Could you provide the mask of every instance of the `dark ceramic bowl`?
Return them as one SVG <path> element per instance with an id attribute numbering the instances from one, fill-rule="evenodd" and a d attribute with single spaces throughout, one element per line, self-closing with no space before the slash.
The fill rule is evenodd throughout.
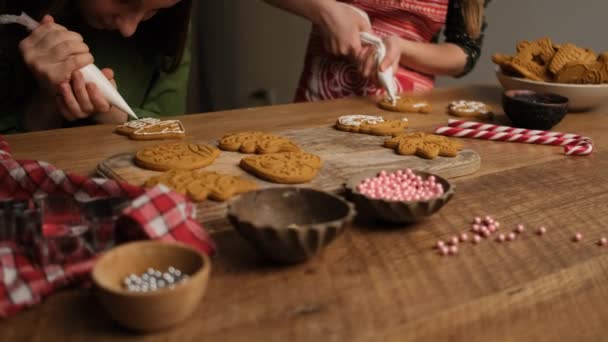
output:
<path id="1" fill-rule="evenodd" d="M 357 187 L 367 178 L 376 177 L 380 171 L 369 171 L 360 173 L 351 177 L 345 185 L 348 197 L 356 206 L 357 212 L 365 217 L 393 223 L 406 224 L 418 222 L 432 215 L 437 212 L 446 204 L 450 201 L 454 194 L 455 187 L 445 179 L 436 175 L 421 171 L 414 171 L 414 174 L 418 175 L 426 179 L 432 175 L 436 178 L 436 181 L 442 185 L 444 192 L 442 196 L 428 200 L 412 201 L 396 201 L 381 199 L 371 198 L 359 192 Z M 392 172 L 398 169 L 385 171 Z"/>
<path id="2" fill-rule="evenodd" d="M 287 264 L 302 262 L 313 256 L 331 242 L 344 231 L 345 227 L 351 223 L 356 213 L 352 204 L 337 196 L 321 191 L 311 189 L 294 187 L 275 187 L 246 193 L 231 202 L 228 209 L 228 218 L 239 233 L 255 247 L 258 251 L 274 261 Z"/>
<path id="3" fill-rule="evenodd" d="M 529 90 L 508 90 L 503 93 L 503 109 L 506 115 L 511 119 L 513 126 L 522 128 L 542 130 L 548 130 L 560 122 L 566 116 L 569 101 L 568 98 L 552 93 L 540 93 Z"/>

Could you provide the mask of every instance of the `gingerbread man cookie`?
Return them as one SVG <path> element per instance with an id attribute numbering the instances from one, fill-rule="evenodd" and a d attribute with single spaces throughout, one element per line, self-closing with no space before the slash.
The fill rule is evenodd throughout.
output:
<path id="1" fill-rule="evenodd" d="M 322 166 L 322 162 L 321 158 L 313 154 L 302 152 L 286 152 L 282 153 L 278 153 L 259 155 L 243 158 L 240 163 L 241 168 L 261 178 L 274 183 L 291 184 L 305 183 L 315 178 Z"/>
<path id="2" fill-rule="evenodd" d="M 460 117 L 468 118 L 487 119 L 491 118 L 493 115 L 491 108 L 483 102 L 475 101 L 459 100 L 451 102 L 448 108 L 449 114 Z"/>
<path id="3" fill-rule="evenodd" d="M 219 174 L 215 172 L 202 172 L 183 170 L 170 170 L 160 175 L 149 178 L 144 185 L 146 187 L 152 187 L 162 183 L 175 191 L 186 195 L 191 199 L 195 201 L 203 201 L 208 198 L 218 201 L 225 201 L 239 194 L 258 189 L 257 183 L 235 176 Z"/>
<path id="4" fill-rule="evenodd" d="M 427 114 L 431 112 L 432 108 L 430 104 L 426 101 L 407 97 L 401 97 L 403 98 L 398 98 L 394 104 L 390 101 L 386 99 L 379 102 L 379 107 L 385 110 L 397 112 L 416 113 L 422 113 Z"/>
<path id="5" fill-rule="evenodd" d="M 397 134 L 403 132 L 408 126 L 408 121 L 405 117 L 399 120 L 385 120 L 382 116 L 359 115 L 347 115 L 339 118 L 334 127 L 339 130 L 350 132 L 384 136 Z"/>
<path id="6" fill-rule="evenodd" d="M 135 156 L 134 163 L 142 168 L 159 171 L 166 171 L 172 169 L 191 170 L 201 168 L 210 165 L 219 156 L 220 151 L 213 146 L 205 144 L 197 144 L 181 142 L 177 143 L 162 144 L 144 148 L 138 151 Z"/>
<path id="7" fill-rule="evenodd" d="M 385 141 L 384 146 L 395 150 L 399 155 L 415 155 L 427 159 L 433 159 L 438 156 L 447 157 L 456 157 L 462 148 L 461 144 L 455 140 L 442 136 L 431 134 L 419 133 L 407 133 L 398 135 Z"/>
<path id="8" fill-rule="evenodd" d="M 176 139 L 180 139 L 185 137 L 185 129 L 179 120 L 161 120 L 154 118 L 142 118 L 142 119 L 126 122 L 125 124 L 118 126 L 114 131 L 119 134 L 125 135 L 134 140 L 153 140 Z"/>
<path id="9" fill-rule="evenodd" d="M 284 152 L 295 152 L 301 150 L 294 142 L 287 138 L 267 133 L 254 131 L 249 132 L 244 132 L 227 134 L 219 141 L 219 148 L 226 151 L 236 151 L 247 154 L 257 153 L 258 154 L 262 154 Z"/>

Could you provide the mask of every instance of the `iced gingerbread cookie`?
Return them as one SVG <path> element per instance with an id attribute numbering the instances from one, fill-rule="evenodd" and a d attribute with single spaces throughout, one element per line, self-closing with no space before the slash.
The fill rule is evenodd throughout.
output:
<path id="1" fill-rule="evenodd" d="M 484 103 L 477 101 L 458 100 L 460 101 L 452 101 L 448 107 L 449 114 L 460 117 L 469 118 L 488 119 L 494 116 L 490 107 Z"/>
<path id="2" fill-rule="evenodd" d="M 243 158 L 240 163 L 241 168 L 261 178 L 274 183 L 291 184 L 305 183 L 315 178 L 322 166 L 322 161 L 320 157 L 309 153 L 301 152 L 286 152 L 282 153 L 278 153 L 259 155 Z"/>
<path id="3" fill-rule="evenodd" d="M 251 132 L 244 132 L 227 134 L 219 141 L 219 148 L 226 151 L 241 152 L 241 153 L 250 154 L 254 153 L 261 154 L 285 152 L 295 152 L 301 150 L 294 142 L 287 138 L 263 132 L 249 131 Z"/>
<path id="4" fill-rule="evenodd" d="M 180 139 L 185 137 L 185 129 L 179 120 L 161 120 L 153 118 L 142 118 L 142 119 L 131 121 L 119 126 L 115 130 L 115 132 L 122 135 L 125 135 L 134 140 L 153 140 L 176 139 Z"/>
<path id="5" fill-rule="evenodd" d="M 397 112 L 414 113 L 422 113 L 427 114 L 431 112 L 432 108 L 430 104 L 426 101 L 407 97 L 397 99 L 394 105 L 390 100 L 386 99 L 379 102 L 379 107 L 385 110 Z"/>
<path id="6" fill-rule="evenodd" d="M 359 115 L 346 115 L 348 116 L 343 116 L 338 119 L 335 125 L 336 129 L 349 132 L 360 133 L 383 136 L 394 135 L 403 132 L 408 126 L 408 121 L 405 117 L 399 120 L 385 120 L 382 116 Z"/>
<path id="7" fill-rule="evenodd" d="M 395 150 L 399 155 L 416 155 L 422 158 L 429 159 L 433 159 L 438 156 L 447 157 L 456 157 L 458 153 L 463 147 L 458 141 L 442 136 L 431 134 L 422 133 L 407 133 L 398 135 L 385 141 L 384 146 Z"/>
<path id="8" fill-rule="evenodd" d="M 162 144 L 144 148 L 138 151 L 135 156 L 135 164 L 143 168 L 158 171 L 166 171 L 171 169 L 190 170 L 201 168 L 210 165 L 219 156 L 220 151 L 213 146 L 205 144 L 197 144 L 181 142 L 177 143 Z"/>
<path id="9" fill-rule="evenodd" d="M 160 175 L 149 178 L 144 185 L 146 187 L 152 187 L 162 183 L 175 191 L 185 195 L 195 201 L 205 201 L 207 198 L 218 201 L 225 201 L 239 194 L 258 189 L 257 183 L 235 176 L 219 174 L 215 172 L 202 172 L 183 170 L 170 170 Z"/>

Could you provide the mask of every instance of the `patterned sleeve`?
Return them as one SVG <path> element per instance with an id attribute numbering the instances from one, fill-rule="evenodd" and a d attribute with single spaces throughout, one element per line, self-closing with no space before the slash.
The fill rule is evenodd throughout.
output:
<path id="1" fill-rule="evenodd" d="M 462 77 L 469 73 L 475 66 L 481 54 L 481 47 L 483 42 L 484 34 L 487 24 L 484 16 L 480 37 L 476 38 L 473 38 L 468 35 L 466 31 L 466 27 L 462 11 L 461 4 L 462 0 L 450 0 L 446 21 L 446 25 L 444 33 L 446 42 L 452 43 L 458 45 L 463 49 L 467 56 L 466 64 L 463 70 L 457 77 Z M 487 6 L 490 0 L 484 0 L 484 7 Z"/>

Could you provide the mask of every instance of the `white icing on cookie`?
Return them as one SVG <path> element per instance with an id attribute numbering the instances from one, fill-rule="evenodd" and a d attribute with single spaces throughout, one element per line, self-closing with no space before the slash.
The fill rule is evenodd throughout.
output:
<path id="1" fill-rule="evenodd" d="M 185 130 L 180 121 L 178 120 L 170 120 L 160 121 L 160 119 L 157 123 L 142 127 L 131 134 L 135 135 L 150 136 L 156 135 L 179 134 L 185 134 Z M 154 126 L 158 126 L 160 129 L 156 131 L 146 131 Z"/>
<path id="2" fill-rule="evenodd" d="M 338 119 L 339 124 L 346 126 L 359 126 L 364 123 L 371 124 L 376 124 L 382 122 L 384 122 L 384 118 L 380 116 L 362 115 L 346 115 L 348 116 L 343 116 Z"/>
<path id="3" fill-rule="evenodd" d="M 451 102 L 450 107 L 451 110 L 456 111 L 468 113 L 475 113 L 486 114 L 490 112 L 486 104 L 478 101 L 472 101 L 460 100 Z"/>
<path id="4" fill-rule="evenodd" d="M 157 123 L 161 122 L 161 120 L 154 118 L 144 118 L 140 119 L 128 122 L 118 127 L 124 127 L 134 129 L 139 129 L 153 125 Z"/>

